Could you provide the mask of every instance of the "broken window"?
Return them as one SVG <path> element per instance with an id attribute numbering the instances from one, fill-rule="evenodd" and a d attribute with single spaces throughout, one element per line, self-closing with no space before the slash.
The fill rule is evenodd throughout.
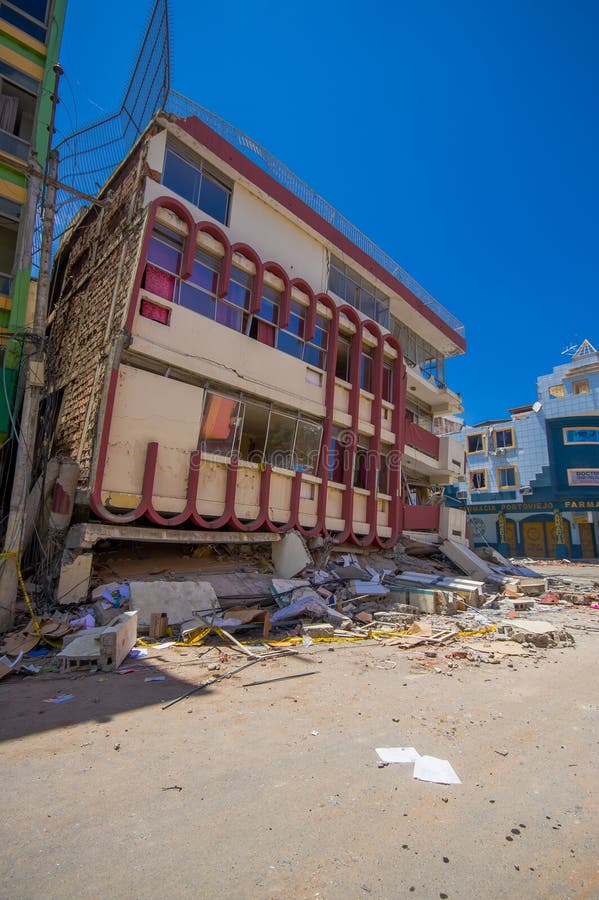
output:
<path id="1" fill-rule="evenodd" d="M 336 371 L 336 377 L 346 382 L 350 382 L 351 362 L 351 339 L 339 334 L 337 350 Z"/>
<path id="2" fill-rule="evenodd" d="M 299 419 L 297 429 L 294 452 L 294 464 L 293 468 L 302 472 L 309 474 L 315 474 L 317 469 L 322 435 L 322 425 L 306 420 Z"/>
<path id="3" fill-rule="evenodd" d="M 293 468 L 292 462 L 296 423 L 296 418 L 277 412 L 271 412 L 265 456 L 267 462 L 275 467 L 289 469 Z"/>
<path id="4" fill-rule="evenodd" d="M 3 216 L 0 216 L 0 293 L 8 296 L 11 294 L 17 242 L 18 228 L 18 224 Z"/>
<path id="5" fill-rule="evenodd" d="M 482 432 L 476 433 L 467 435 L 467 453 L 471 454 L 478 453 L 485 453 L 485 434 Z"/>
<path id="6" fill-rule="evenodd" d="M 579 395 L 588 394 L 590 390 L 589 385 L 588 379 L 580 379 L 582 380 L 572 381 L 572 393 L 575 395 Z"/>
<path id="7" fill-rule="evenodd" d="M 517 470 L 515 466 L 497 468 L 497 482 L 499 490 L 513 489 L 517 487 Z"/>
<path id="8" fill-rule="evenodd" d="M 224 180 L 200 159 L 191 155 L 185 148 L 176 149 L 168 147 L 166 151 L 162 183 L 180 196 L 188 200 L 216 220 L 226 225 L 228 222 L 231 188 Z"/>
<path id="9" fill-rule="evenodd" d="M 231 457 L 236 449 L 238 426 L 240 422 L 240 402 L 236 399 L 211 392 L 206 392 L 200 434 L 200 446 L 202 451 L 226 457 Z"/>
<path id="10" fill-rule="evenodd" d="M 549 387 L 548 391 L 550 397 L 555 398 L 565 398 L 565 386 L 562 384 L 558 384 Z"/>
<path id="11" fill-rule="evenodd" d="M 383 400 L 390 402 L 393 402 L 393 365 L 390 363 L 385 363 L 383 367 L 383 373 L 382 396 Z"/>
<path id="12" fill-rule="evenodd" d="M 511 449 L 515 447 L 514 429 L 512 427 L 508 428 L 494 430 L 494 441 L 495 449 Z"/>
<path id="13" fill-rule="evenodd" d="M 391 461 L 393 457 L 392 453 L 390 452 L 381 452 L 380 457 L 380 465 L 378 479 L 378 493 L 389 494 L 390 490 Z"/>
<path id="14" fill-rule="evenodd" d="M 469 473 L 469 482 L 471 491 L 481 491 L 487 489 L 487 471 L 483 469 L 478 470 L 471 470 Z"/>
<path id="15" fill-rule="evenodd" d="M 36 96 L 4 78 L 0 78 L 0 133 L 0 148 L 21 159 L 27 159 L 29 151 L 29 145 L 32 140 L 37 100 Z"/>
<path id="16" fill-rule="evenodd" d="M 358 445 L 356 451 L 354 465 L 354 478 L 353 483 L 354 487 L 365 489 L 368 487 L 368 472 L 370 460 L 370 456 L 369 452 L 370 442 L 367 438 L 360 436 Z"/>
<path id="17" fill-rule="evenodd" d="M 361 355 L 360 378 L 360 388 L 365 391 L 372 393 L 373 385 L 373 377 L 374 357 L 372 348 L 363 347 Z"/>
<path id="18" fill-rule="evenodd" d="M 263 463 L 270 415 L 270 408 L 266 405 L 244 400 L 243 423 L 241 437 L 239 443 L 239 455 L 241 459 L 257 463 Z"/>

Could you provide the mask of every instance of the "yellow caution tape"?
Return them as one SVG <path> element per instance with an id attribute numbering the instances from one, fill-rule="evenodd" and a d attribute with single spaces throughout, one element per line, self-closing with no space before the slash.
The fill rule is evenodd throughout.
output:
<path id="1" fill-rule="evenodd" d="M 62 641 L 59 642 L 53 641 L 42 633 L 41 627 L 32 605 L 30 598 L 26 589 L 19 561 L 18 553 L 15 551 L 5 551 L 0 554 L 0 561 L 11 558 L 15 560 L 15 566 L 19 582 L 35 631 L 39 638 L 53 648 L 60 648 L 62 645 Z"/>

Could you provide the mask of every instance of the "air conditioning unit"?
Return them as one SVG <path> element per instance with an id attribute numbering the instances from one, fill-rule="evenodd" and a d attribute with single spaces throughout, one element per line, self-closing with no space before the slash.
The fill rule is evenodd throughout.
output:
<path id="1" fill-rule="evenodd" d="M 463 490 L 456 492 L 456 499 L 461 500 L 466 500 L 468 496 L 468 492 Z"/>
<path id="2" fill-rule="evenodd" d="M 532 487 L 528 486 L 524 486 L 519 489 L 520 494 L 523 495 L 529 495 L 533 493 Z"/>
<path id="3" fill-rule="evenodd" d="M 507 448 L 497 448 L 495 452 L 497 456 L 505 456 L 507 452 Z"/>

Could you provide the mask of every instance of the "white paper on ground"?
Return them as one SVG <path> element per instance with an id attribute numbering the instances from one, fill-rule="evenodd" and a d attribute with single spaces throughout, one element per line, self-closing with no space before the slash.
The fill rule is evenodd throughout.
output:
<path id="1" fill-rule="evenodd" d="M 412 747 L 401 747 L 397 748 L 375 748 L 376 752 L 382 761 L 386 763 L 407 763 L 414 762 L 420 759 L 420 754 Z"/>
<path id="2" fill-rule="evenodd" d="M 448 761 L 424 755 L 420 757 L 415 761 L 413 777 L 419 780 L 443 784 L 461 784 L 461 781 Z"/>

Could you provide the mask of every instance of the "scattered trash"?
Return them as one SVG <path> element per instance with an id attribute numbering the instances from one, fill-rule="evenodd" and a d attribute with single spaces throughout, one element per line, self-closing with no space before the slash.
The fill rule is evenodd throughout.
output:
<path id="1" fill-rule="evenodd" d="M 50 698 L 44 700 L 44 702 L 54 704 L 58 704 L 74 699 L 75 695 L 71 694 L 58 694 L 57 696 Z"/>
<path id="2" fill-rule="evenodd" d="M 151 676 L 145 677 L 144 681 L 147 683 L 150 682 L 159 682 L 164 681 L 166 680 L 166 676 L 162 675 L 158 676 Z"/>
<path id="3" fill-rule="evenodd" d="M 134 659 L 144 658 L 148 656 L 148 650 L 142 647 L 140 648 L 134 647 L 128 654 L 127 658 Z"/>
<path id="4" fill-rule="evenodd" d="M 168 791 L 175 790 L 179 792 L 183 791 L 183 786 L 174 785 L 173 786 L 163 787 L 160 789 L 163 791 Z"/>
<path id="5" fill-rule="evenodd" d="M 387 764 L 404 763 L 411 763 L 421 758 L 419 753 L 412 747 L 400 747 L 398 748 L 376 748 L 375 751 L 378 755 L 383 763 Z"/>
<path id="6" fill-rule="evenodd" d="M 460 784 L 462 783 L 449 762 L 446 760 L 435 758 L 431 756 L 421 756 L 415 762 L 413 776 L 417 780 L 442 784 Z"/>
<path id="7" fill-rule="evenodd" d="M 312 736 L 318 736 L 320 731 L 314 730 L 310 732 Z"/>
<path id="8" fill-rule="evenodd" d="M 137 670 L 134 668 L 122 668 L 117 670 L 117 673 L 123 675 L 131 674 L 136 672 Z"/>

